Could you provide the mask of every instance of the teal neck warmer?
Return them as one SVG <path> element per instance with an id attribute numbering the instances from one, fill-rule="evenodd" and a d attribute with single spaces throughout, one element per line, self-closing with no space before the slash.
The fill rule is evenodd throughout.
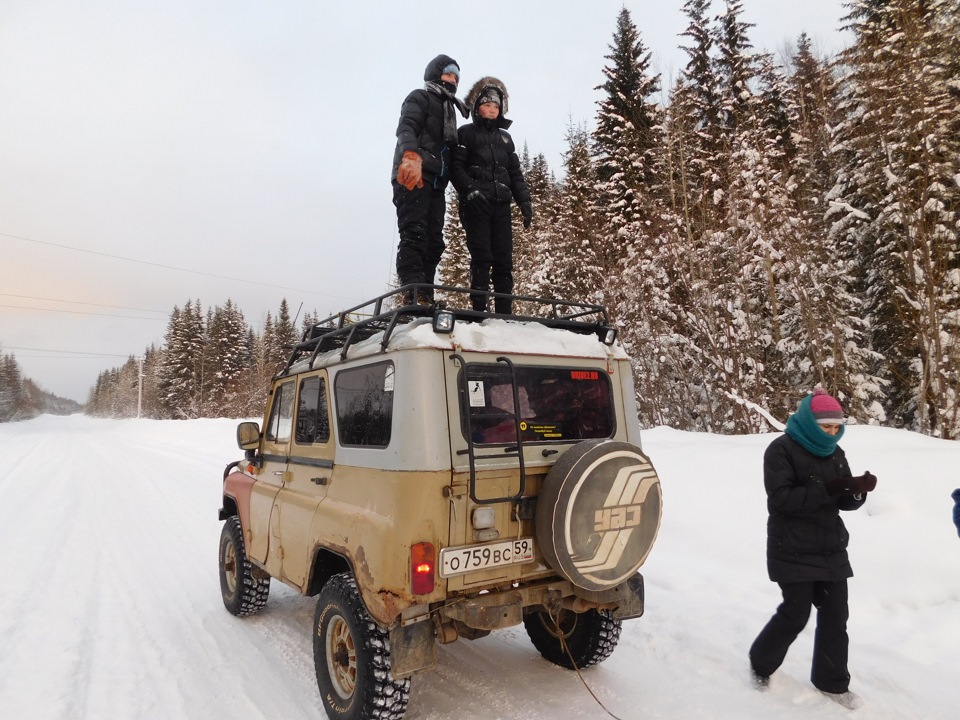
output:
<path id="1" fill-rule="evenodd" d="M 785 430 L 788 435 L 814 455 L 821 457 L 828 457 L 835 452 L 837 445 L 844 433 L 845 428 L 841 425 L 839 433 L 833 436 L 827 433 L 818 425 L 810 407 L 812 395 L 807 395 L 801 402 L 796 412 L 789 417 Z"/>

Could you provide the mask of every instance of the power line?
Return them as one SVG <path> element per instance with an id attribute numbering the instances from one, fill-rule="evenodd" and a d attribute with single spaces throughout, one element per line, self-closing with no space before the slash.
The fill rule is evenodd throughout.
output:
<path id="1" fill-rule="evenodd" d="M 55 302 L 84 305 L 117 309 L 121 309 L 167 314 L 167 311 L 163 311 L 140 308 L 88 302 L 83 301 L 71 300 L 22 295 L 7 293 L 0 293 L 0 296 Z"/>
<path id="2" fill-rule="evenodd" d="M 30 347 L 5 345 L 0 347 L 0 350 L 7 349 L 12 349 L 42 352 L 48 352 L 57 353 L 98 357 L 130 357 L 130 354 L 119 354 L 97 353 L 71 350 L 51 349 Z"/>
<path id="3" fill-rule="evenodd" d="M 156 321 L 164 321 L 165 318 L 118 315 L 111 314 L 68 310 L 45 308 L 40 308 L 14 305 L 0 304 L 1 307 L 39 311 L 62 313 L 90 315 L 104 317 L 110 317 L 128 319 L 136 319 Z"/>
<path id="4" fill-rule="evenodd" d="M 287 291 L 317 295 L 351 301 L 355 299 L 332 294 L 283 286 L 255 281 L 248 278 L 239 278 L 200 271 L 147 261 L 55 243 L 43 241 L 7 233 L 0 232 L 0 236 L 33 243 L 120 260 L 171 270 L 199 275 Z"/>

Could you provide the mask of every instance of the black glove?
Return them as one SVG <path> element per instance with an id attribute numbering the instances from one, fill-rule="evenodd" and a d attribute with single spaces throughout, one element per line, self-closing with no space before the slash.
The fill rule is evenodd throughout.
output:
<path id="1" fill-rule="evenodd" d="M 862 475 L 854 477 L 834 479 L 826 482 L 824 485 L 829 495 L 833 496 L 852 495 L 861 495 L 875 489 L 877 482 L 877 478 L 868 471 Z"/>
<path id="2" fill-rule="evenodd" d="M 467 202 L 474 208 L 481 211 L 487 211 L 489 208 L 489 200 L 478 190 L 474 190 L 469 192 L 466 198 Z"/>
<path id="3" fill-rule="evenodd" d="M 520 208 L 524 229 L 529 228 L 532 222 L 533 214 L 532 205 L 530 201 L 526 201 L 520 204 Z"/>

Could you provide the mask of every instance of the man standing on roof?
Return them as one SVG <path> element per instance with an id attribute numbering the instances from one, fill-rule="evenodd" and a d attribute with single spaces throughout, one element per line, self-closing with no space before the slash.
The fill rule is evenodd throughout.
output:
<path id="1" fill-rule="evenodd" d="M 446 207 L 445 191 L 449 178 L 449 151 L 457 142 L 457 109 L 466 118 L 468 114 L 466 106 L 455 97 L 460 75 L 458 63 L 447 55 L 439 55 L 427 65 L 424 75 L 425 86 L 409 93 L 402 105 L 396 134 L 397 139 L 392 172 L 393 200 L 397 210 L 399 242 L 396 264 L 399 285 L 415 283 L 433 284 L 437 267 L 445 247 L 442 235 Z M 433 302 L 429 292 L 423 292 L 415 299 L 409 292 L 403 299 L 404 304 Z"/>

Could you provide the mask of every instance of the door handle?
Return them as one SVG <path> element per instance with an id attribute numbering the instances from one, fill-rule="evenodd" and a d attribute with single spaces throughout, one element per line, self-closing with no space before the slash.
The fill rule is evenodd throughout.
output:
<path id="1" fill-rule="evenodd" d="M 311 479 L 311 483 L 312 482 L 319 486 L 323 485 L 327 485 L 329 479 L 325 477 L 315 477 Z"/>
<path id="2" fill-rule="evenodd" d="M 277 470 L 279 471 L 274 471 L 273 474 L 275 476 L 280 476 L 284 475 L 285 471 L 281 470 Z"/>

